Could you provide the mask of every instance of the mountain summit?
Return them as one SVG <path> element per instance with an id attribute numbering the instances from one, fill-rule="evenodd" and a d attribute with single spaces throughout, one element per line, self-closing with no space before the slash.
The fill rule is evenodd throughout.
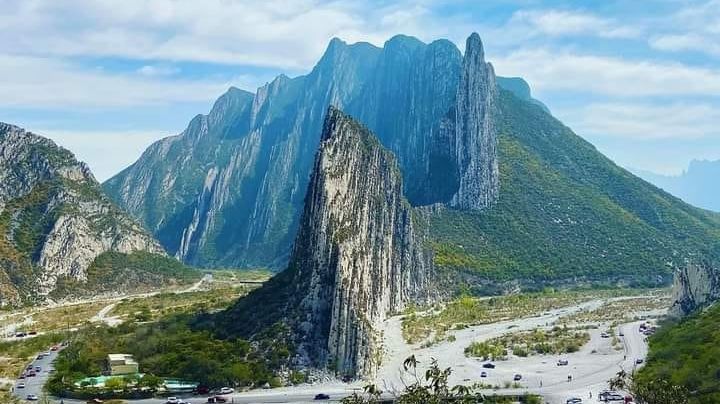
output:
<path id="1" fill-rule="evenodd" d="M 221 315 L 224 332 L 235 333 L 250 337 L 267 328 L 278 325 L 289 326 L 290 339 L 296 348 L 298 364 L 327 368 L 340 375 L 351 376 L 372 374 L 379 364 L 383 322 L 389 314 L 398 312 L 410 303 L 417 304 L 428 300 L 439 292 L 432 290 L 433 276 L 431 257 L 415 227 L 412 209 L 402 195 L 402 178 L 395 158 L 368 129 L 334 107 L 330 107 L 324 124 L 319 148 L 306 194 L 304 209 L 288 269 L 264 287 L 239 301 L 227 312 Z M 257 312 L 258 307 L 264 307 L 260 316 Z M 279 304 L 268 306 L 269 301 Z"/>
<path id="2" fill-rule="evenodd" d="M 101 282 L 98 264 L 111 258 L 126 263 L 122 258 L 134 254 L 147 254 L 146 259 L 163 261 L 167 259 L 161 246 L 142 227 L 113 204 L 104 194 L 87 166 L 77 161 L 69 151 L 59 147 L 49 140 L 12 125 L 0 123 L 0 293 L 0 304 L 14 304 L 26 299 L 41 299 L 51 294 L 56 297 L 62 297 L 89 282 Z M 127 272 L 123 266 L 114 274 L 102 274 L 115 280 L 95 285 L 89 292 L 98 292 L 112 288 L 116 290 L 135 284 L 150 284 L 167 279 L 141 270 Z"/>
<path id="3" fill-rule="evenodd" d="M 149 228 L 168 251 L 185 262 L 205 266 L 268 266 L 278 269 L 286 268 L 303 211 L 303 191 L 308 186 L 327 108 L 332 104 L 363 124 L 395 155 L 403 181 L 403 193 L 410 205 L 423 214 L 426 243 L 433 248 L 435 265 L 447 275 L 479 293 L 542 288 L 550 284 L 595 284 L 668 285 L 675 267 L 684 265 L 686 257 L 720 255 L 720 217 L 686 204 L 619 167 L 553 117 L 543 105 L 531 97 L 529 87 L 522 79 L 495 77 L 492 66 L 485 61 L 481 39 L 474 33 L 467 40 L 465 55 L 447 39 L 425 43 L 408 36 L 394 36 L 381 48 L 365 43 L 349 44 L 334 39 L 316 66 L 306 75 L 292 78 L 281 76 L 252 93 L 233 89 L 218 100 L 209 115 L 196 116 L 182 134 L 156 142 L 135 163 L 103 185 L 112 198 Z"/>

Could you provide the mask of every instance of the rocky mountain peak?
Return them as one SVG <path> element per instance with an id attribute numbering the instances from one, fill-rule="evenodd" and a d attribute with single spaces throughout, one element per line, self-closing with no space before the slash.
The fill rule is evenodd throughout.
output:
<path id="1" fill-rule="evenodd" d="M 58 146 L 50 140 L 9 124 L 0 124 L 0 262 L 0 271 L 9 271 L 10 279 L 19 279 L 12 287 L 23 288 L 25 293 L 31 291 L 42 296 L 53 291 L 60 277 L 81 281 L 85 281 L 88 268 L 99 254 L 109 251 L 125 253 L 140 251 L 165 254 L 158 243 L 133 220 L 128 217 L 104 195 L 88 166 L 76 160 L 72 153 Z"/>
<path id="2" fill-rule="evenodd" d="M 381 351 L 382 324 L 388 315 L 400 311 L 410 302 L 421 303 L 431 299 L 432 266 L 430 254 L 416 233 L 412 209 L 402 195 L 402 180 L 396 159 L 367 128 L 336 108 L 330 107 L 327 111 L 320 143 L 306 195 L 304 208 L 288 269 L 271 282 L 230 309 L 225 315 L 230 328 L 245 328 L 245 334 L 261 331 L 261 321 L 276 321 L 290 326 L 299 365 L 325 368 L 340 375 L 355 376 L 371 374 L 376 371 Z M 259 318 L 248 308 L 278 300 L 278 295 L 288 298 L 281 305 Z"/>
<path id="3" fill-rule="evenodd" d="M 470 61 L 470 63 L 477 64 L 484 62 L 484 50 L 482 41 L 478 33 L 474 32 L 466 39 L 465 55 L 466 59 Z"/>

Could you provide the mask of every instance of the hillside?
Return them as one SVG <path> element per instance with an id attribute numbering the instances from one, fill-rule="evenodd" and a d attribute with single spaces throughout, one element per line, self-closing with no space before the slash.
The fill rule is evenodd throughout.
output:
<path id="1" fill-rule="evenodd" d="M 268 266 L 280 270 L 286 266 L 303 207 L 303 191 L 307 186 L 326 108 L 333 104 L 366 125 L 396 157 L 403 177 L 404 192 L 435 249 L 437 266 L 448 270 L 452 279 L 462 278 L 476 291 L 493 292 L 517 287 L 540 288 L 547 284 L 620 283 L 635 285 L 669 284 L 673 267 L 682 264 L 686 258 L 702 255 L 719 255 L 720 217 L 693 207 L 621 169 L 553 117 L 543 105 L 532 98 L 528 85 L 520 78 L 496 78 L 492 66 L 486 62 L 479 36 L 470 35 L 465 56 L 447 39 L 426 43 L 401 34 L 388 40 L 382 49 L 366 43 L 347 44 L 335 38 L 311 73 L 293 78 L 281 76 L 252 93 L 232 88 L 217 101 L 209 114 L 196 116 L 182 134 L 161 140 L 150 147 L 137 162 L 104 184 L 105 189 L 116 202 L 148 227 L 170 253 L 187 263 L 203 266 Z"/>
<path id="2" fill-rule="evenodd" d="M 684 265 L 684 258 L 699 255 L 719 256 L 720 252 L 720 221 L 717 216 L 689 205 L 620 168 L 542 108 L 504 91 L 501 95 L 502 122 L 499 139 L 500 197 L 496 206 L 483 212 L 469 212 L 441 209 L 431 215 L 430 228 L 437 253 L 436 262 L 442 267 L 457 270 L 479 285 L 509 282 L 503 289 L 520 283 L 529 288 L 541 288 L 546 282 L 582 284 L 587 281 L 606 283 L 622 282 L 637 285 L 670 284 L 674 267 Z"/>
<path id="3" fill-rule="evenodd" d="M 662 380 L 666 381 L 673 385 L 681 386 L 689 390 L 688 399 L 690 404 L 713 403 L 720 402 L 720 390 L 718 380 L 720 376 L 720 364 L 717 360 L 720 356 L 720 336 L 717 326 L 720 321 L 720 305 L 716 305 L 704 311 L 696 313 L 677 322 L 664 324 L 658 332 L 650 338 L 649 353 L 648 359 L 646 364 L 635 377 L 636 384 L 641 388 L 645 385 Z"/>
<path id="4" fill-rule="evenodd" d="M 0 123 L 0 232 L 0 304 L 16 304 L 26 301 L 45 300 L 50 294 L 55 298 L 66 298 L 76 293 L 91 294 L 106 291 L 121 291 L 126 288 L 172 281 L 192 275 L 183 265 L 167 257 L 161 247 L 142 227 L 113 204 L 104 194 L 87 166 L 77 161 L 70 152 L 59 147 L 49 140 L 11 125 Z M 133 276 L 112 277 L 98 274 L 128 266 L 132 268 Z M 153 268 L 160 262 L 167 262 L 173 270 L 163 273 Z M 104 262 L 112 257 L 115 264 L 108 269 Z M 137 259 L 142 252 L 144 259 Z"/>
<path id="5" fill-rule="evenodd" d="M 415 233 L 411 207 L 402 195 L 402 180 L 395 156 L 382 146 L 376 137 L 356 121 L 337 109 L 329 108 L 307 192 L 305 207 L 288 269 L 214 319 L 217 334 L 252 338 L 272 327 L 287 328 L 290 341 L 296 352 L 294 365 L 322 367 L 342 376 L 368 375 L 376 371 L 381 356 L 382 326 L 389 313 L 398 313 L 409 303 L 416 304 L 429 300 L 439 292 L 434 288 L 432 266 L 421 238 Z"/>

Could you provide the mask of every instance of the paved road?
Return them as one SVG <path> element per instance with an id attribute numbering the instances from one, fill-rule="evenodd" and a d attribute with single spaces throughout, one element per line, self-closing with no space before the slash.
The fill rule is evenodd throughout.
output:
<path id="1" fill-rule="evenodd" d="M 33 367 L 40 366 L 41 368 L 40 372 L 34 377 L 28 377 L 23 380 L 16 380 L 14 387 L 14 391 L 16 396 L 23 399 L 29 394 L 33 394 L 39 397 L 42 397 L 43 387 L 50 375 L 50 371 L 54 368 L 52 364 L 57 356 L 57 352 L 50 351 L 49 354 L 42 359 L 31 362 Z M 24 382 L 27 386 L 23 388 L 18 388 L 19 382 Z"/>
<path id="2" fill-rule="evenodd" d="M 635 359 L 646 357 L 647 347 L 644 336 L 638 332 L 639 322 L 624 324 L 616 330 L 624 332 L 622 351 L 616 351 L 610 345 L 610 339 L 600 337 L 601 329 L 591 331 L 591 341 L 577 353 L 565 355 L 571 362 L 568 367 L 558 367 L 555 363 L 556 357 L 540 356 L 513 359 L 498 363 L 498 367 L 492 370 L 489 379 L 479 379 L 482 361 L 464 357 L 462 350 L 468 340 L 485 340 L 507 332 L 510 325 L 515 330 L 528 329 L 549 324 L 560 317 L 582 309 L 599 308 L 603 301 L 593 301 L 576 306 L 548 312 L 540 316 L 502 322 L 474 327 L 456 333 L 458 346 L 454 343 L 437 346 L 415 352 L 417 357 L 427 364 L 431 356 L 439 359 L 442 367 L 453 366 L 452 384 L 481 380 L 502 385 L 503 380 L 511 380 L 513 373 L 523 374 L 523 389 L 511 389 L 491 390 L 488 394 L 517 394 L 525 391 L 542 395 L 548 404 L 564 404 L 566 399 L 572 396 L 582 397 L 587 403 L 589 391 L 593 393 L 593 398 L 590 402 L 595 402 L 598 392 L 606 388 L 606 382 L 622 369 L 629 371 L 633 369 Z M 227 396 L 234 403 L 294 403 L 313 402 L 314 394 L 325 393 L 331 396 L 331 401 L 338 401 L 360 387 L 361 383 L 347 384 L 333 382 L 320 385 L 247 392 Z M 396 376 L 388 372 L 387 367 L 376 382 L 381 389 L 391 391 L 387 382 L 397 381 Z M 39 387 L 48 377 L 44 372 L 25 393 L 39 394 Z M 414 347 L 391 347 L 388 354 L 393 357 L 404 354 L 406 350 Z M 132 404 L 164 404 L 165 399 L 132 400 Z M 206 403 L 206 397 L 189 397 L 185 400 L 193 404 Z M 63 400 L 69 404 L 84 404 L 81 400 Z M 573 382 L 567 383 L 567 374 L 573 374 Z"/>

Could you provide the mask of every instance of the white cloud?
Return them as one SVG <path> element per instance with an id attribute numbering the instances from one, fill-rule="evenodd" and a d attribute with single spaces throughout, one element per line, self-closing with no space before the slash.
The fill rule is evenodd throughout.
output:
<path id="1" fill-rule="evenodd" d="M 174 75 L 180 73 L 180 69 L 176 67 L 168 66 L 144 65 L 136 71 L 143 76 L 151 76 L 149 77 L 158 76 L 169 76 Z"/>
<path id="2" fill-rule="evenodd" d="M 643 103 L 611 102 L 593 103 L 582 107 L 565 110 L 556 110 L 556 114 L 578 132 L 584 135 L 622 138 L 639 140 L 680 139 L 687 140 L 705 138 L 711 138 L 720 139 L 720 128 L 717 124 L 720 120 L 720 106 L 700 103 L 683 103 L 679 102 L 666 105 Z"/>
<path id="3" fill-rule="evenodd" d="M 241 76 L 229 81 L 189 80 L 167 80 L 157 77 L 146 77 L 130 74 L 113 74 L 97 70 L 90 70 L 79 68 L 72 64 L 54 59 L 4 55 L 0 64 L 0 93 L 5 94 L 0 99 L 0 106 L 11 107 L 31 107 L 35 108 L 48 107 L 115 107 L 184 102 L 205 102 L 216 98 L 231 85 L 236 84 L 241 85 L 245 88 L 252 83 L 258 84 L 259 80 L 252 80 L 250 76 Z"/>
<path id="4" fill-rule="evenodd" d="M 138 159 L 145 149 L 155 141 L 163 137 L 162 131 L 124 131 L 114 132 L 39 130 L 34 132 L 51 139 L 61 146 L 73 152 L 78 160 L 86 162 L 89 166 L 98 181 L 103 182 Z"/>
<path id="5" fill-rule="evenodd" d="M 668 19 L 666 31 L 650 38 L 649 45 L 655 49 L 674 52 L 689 51 L 705 53 L 712 56 L 720 56 L 720 0 L 711 0 L 697 4 L 684 7 Z"/>
<path id="6" fill-rule="evenodd" d="M 338 36 L 351 40 L 359 39 L 382 43 L 389 35 L 401 32 L 432 35 L 448 28 L 443 23 L 433 23 L 425 4 L 408 1 L 380 6 L 343 0 L 328 2 L 317 0 L 301 0 L 290 2 L 275 0 L 125 0 L 121 2 L 110 0 L 68 0 L 61 2 L 53 0 L 5 0 L 3 4 L 3 17 L 0 21 L 0 53 L 45 56 L 110 56 L 152 61 L 194 61 L 241 65 L 269 66 L 290 69 L 305 69 L 313 65 L 331 37 Z"/>
<path id="7" fill-rule="evenodd" d="M 521 10 L 514 13 L 508 24 L 524 25 L 526 30 L 532 33 L 553 36 L 586 35 L 609 38 L 636 38 L 642 33 L 639 27 L 624 26 L 611 19 L 601 17 L 584 12 L 561 10 Z"/>
<path id="8" fill-rule="evenodd" d="M 503 57 L 495 58 L 496 71 L 501 75 L 516 75 L 524 77 L 540 92 L 550 90 L 560 90 L 590 93 L 613 96 L 635 97 L 644 96 L 680 95 L 717 97 L 720 92 L 720 70 L 689 66 L 677 63 L 663 63 L 643 60 L 635 61 L 625 59 L 592 55 L 582 55 L 566 52 L 556 52 L 545 49 L 536 50 L 520 50 Z"/>

